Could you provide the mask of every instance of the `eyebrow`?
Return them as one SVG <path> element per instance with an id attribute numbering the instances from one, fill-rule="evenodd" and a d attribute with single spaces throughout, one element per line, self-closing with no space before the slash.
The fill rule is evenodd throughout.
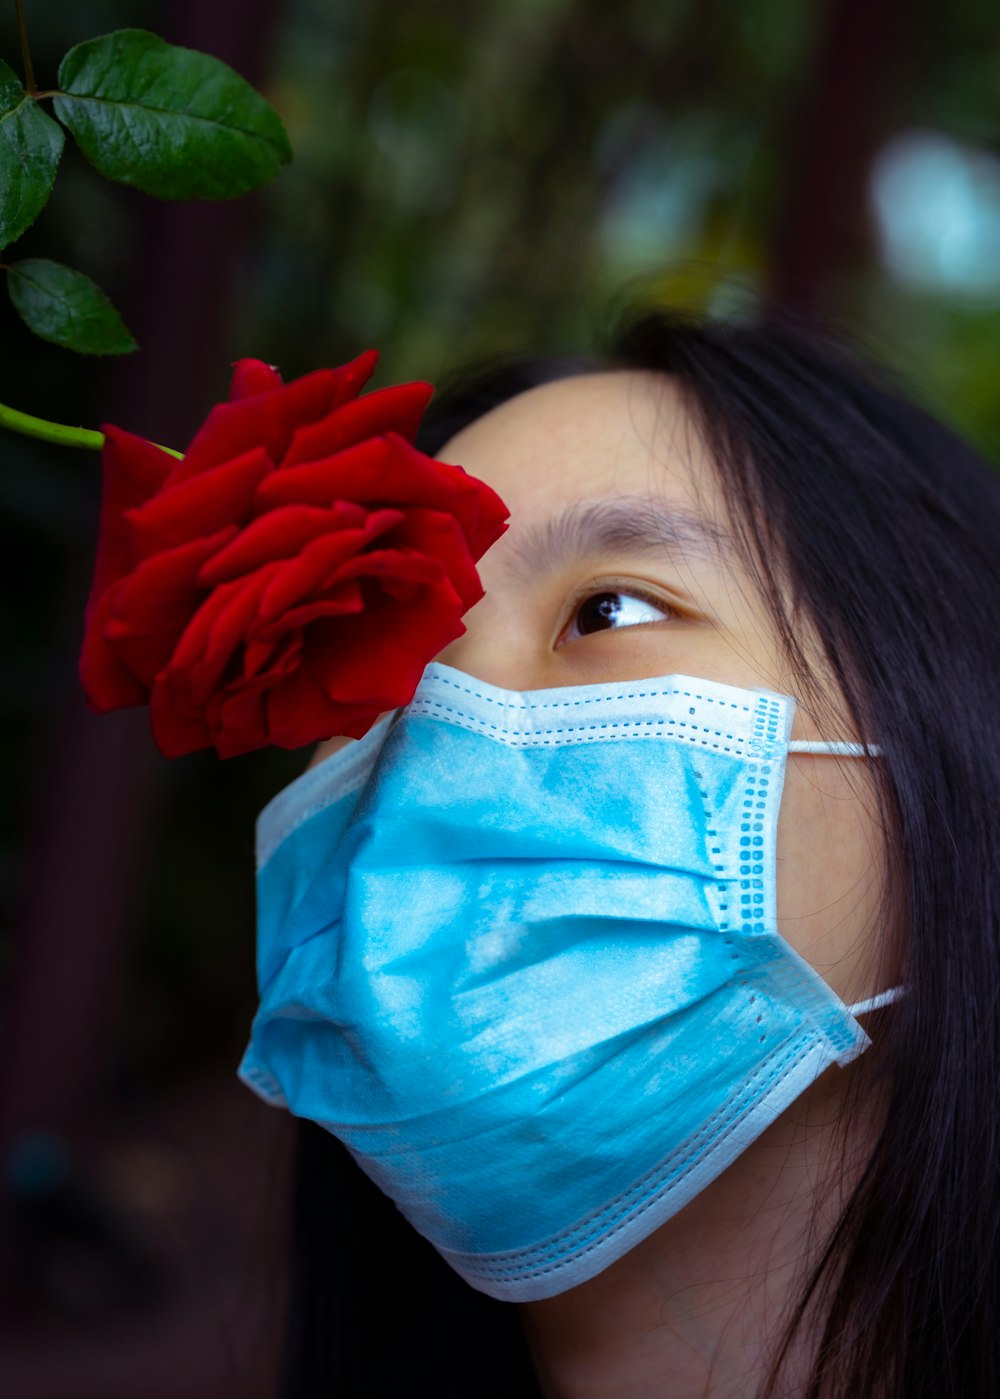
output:
<path id="1" fill-rule="evenodd" d="M 641 496 L 574 502 L 543 523 L 528 522 L 511 540 L 507 560 L 510 571 L 517 576 L 535 575 L 587 556 L 620 550 L 635 555 L 663 557 L 668 555 L 708 559 L 722 559 L 728 552 L 729 538 L 723 529 L 683 506 L 671 506 L 651 498 Z"/>

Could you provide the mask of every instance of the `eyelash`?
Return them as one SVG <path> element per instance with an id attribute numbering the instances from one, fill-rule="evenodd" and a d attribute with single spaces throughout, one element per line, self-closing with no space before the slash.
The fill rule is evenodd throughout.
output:
<path id="1" fill-rule="evenodd" d="M 560 641 L 565 638 L 584 604 L 592 598 L 607 594 L 615 594 L 636 599 L 652 606 L 664 613 L 664 619 L 678 619 L 682 615 L 679 609 L 667 602 L 662 596 L 643 589 L 632 583 L 626 584 L 618 582 L 611 580 L 594 580 L 573 601 L 570 608 L 569 618 L 560 632 Z M 630 630 L 637 626 L 651 625 L 649 623 L 634 623 L 630 627 L 621 629 Z M 573 639 L 583 639 L 587 633 Z M 614 627 L 602 630 L 619 630 Z"/>

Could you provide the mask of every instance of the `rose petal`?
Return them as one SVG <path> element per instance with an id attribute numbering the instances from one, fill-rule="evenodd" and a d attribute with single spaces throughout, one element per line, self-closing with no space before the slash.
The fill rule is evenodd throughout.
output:
<path id="1" fill-rule="evenodd" d="M 235 362 L 229 397 L 233 400 L 250 396 L 282 387 L 284 382 L 276 366 L 272 366 L 260 360 L 247 358 Z"/>
<path id="2" fill-rule="evenodd" d="M 412 442 L 433 392 L 433 385 L 416 381 L 370 392 L 323 418 L 296 431 L 288 451 L 281 464 L 282 468 L 325 458 L 371 437 L 382 435 L 391 430 Z"/>
<path id="3" fill-rule="evenodd" d="M 347 732 L 343 720 L 357 722 L 370 713 L 368 728 L 382 710 L 376 709 L 343 713 L 342 709 L 316 680 L 308 663 L 304 661 L 298 669 L 266 693 L 267 733 L 269 742 L 279 747 L 294 749 L 333 735 Z"/>
<path id="4" fill-rule="evenodd" d="M 226 694 L 210 720 L 212 739 L 220 758 L 235 757 L 258 749 L 271 742 L 268 730 L 267 711 L 268 690 L 248 690 L 235 694 Z"/>
<path id="5" fill-rule="evenodd" d="M 164 676 L 155 682 L 150 695 L 150 720 L 154 738 L 160 751 L 168 758 L 176 757 L 211 746 L 211 737 L 203 716 L 177 712 L 174 706 L 168 685 Z"/>
<path id="6" fill-rule="evenodd" d="M 88 613 L 107 589 L 130 570 L 135 562 L 132 552 L 132 539 L 125 518 L 126 513 L 155 494 L 171 471 L 176 459 L 160 448 L 140 437 L 109 424 L 102 424 L 105 441 L 102 453 L 103 482 L 98 545 L 92 584 L 86 609 Z"/>
<path id="7" fill-rule="evenodd" d="M 272 572 L 278 565 L 272 565 L 249 577 L 221 585 L 212 591 L 192 617 L 176 645 L 168 667 L 174 701 L 179 707 L 196 711 L 207 705 L 212 694 L 218 687 L 237 650 L 247 635 Z M 181 702 L 178 697 L 183 693 L 187 697 Z"/>
<path id="8" fill-rule="evenodd" d="M 286 610 L 271 624 L 261 627 L 255 634 L 262 643 L 269 642 L 285 633 L 290 628 L 299 629 L 321 617 L 333 617 L 352 614 L 362 611 L 365 605 L 364 595 L 359 585 L 351 582 L 338 583 L 328 595 Z"/>
<path id="9" fill-rule="evenodd" d="M 316 539 L 303 549 L 296 558 L 284 561 L 280 569 L 273 573 L 269 587 L 261 602 L 261 622 L 270 621 L 294 604 L 326 590 L 340 573 L 345 563 L 363 550 L 380 534 L 397 522 L 399 512 L 385 511 L 369 514 L 362 528 L 342 531 Z"/>
<path id="10" fill-rule="evenodd" d="M 411 603 L 378 598 L 360 615 L 338 619 L 336 623 L 318 623 L 305 634 L 304 655 L 316 679 L 328 694 L 342 703 L 376 705 L 378 713 L 409 701 L 429 658 L 466 631 L 461 619 L 461 602 L 448 580 L 443 577 L 426 584 Z"/>
<path id="11" fill-rule="evenodd" d="M 412 552 L 434 559 L 444 570 L 461 598 L 465 611 L 482 597 L 483 589 L 463 530 L 454 516 L 442 511 L 410 506 L 401 522 L 386 535 L 382 542 L 386 550 L 395 549 L 407 553 Z"/>
<path id="12" fill-rule="evenodd" d="M 454 474 L 451 478 L 460 501 L 454 512 L 461 524 L 473 559 L 478 561 L 486 551 L 508 528 L 509 509 L 501 497 L 484 482 L 467 472 L 459 465 L 442 462 L 435 458 L 435 465 Z M 419 504 L 434 504 L 430 500 Z"/>
<path id="13" fill-rule="evenodd" d="M 338 572 L 335 583 L 331 580 L 330 587 L 346 588 L 348 579 L 361 579 L 365 581 L 367 604 L 369 608 L 380 593 L 403 600 L 410 600 L 421 586 L 438 581 L 446 573 L 440 561 L 415 552 L 388 549 L 373 551 L 346 562 Z M 280 626 L 280 618 L 273 625 Z"/>
<path id="14" fill-rule="evenodd" d="M 106 475 L 122 456 L 126 460 L 105 501 L 106 520 L 80 664 L 88 697 L 107 708 L 149 699 L 154 735 L 163 752 L 175 755 L 212 745 L 225 757 L 272 743 L 292 748 L 337 733 L 361 737 L 382 712 L 410 700 L 428 660 L 465 630 L 461 614 L 483 594 L 474 562 L 506 530 L 507 509 L 498 495 L 457 465 L 436 461 L 411 445 L 433 387 L 415 382 L 359 396 L 378 359 L 372 350 L 337 370 L 321 370 L 285 385 L 276 367 L 249 358 L 235 362 L 229 402 L 212 409 L 182 462 L 116 428 L 107 429 Z"/>
<path id="15" fill-rule="evenodd" d="M 126 522 L 131 534 L 134 557 L 139 559 L 216 531 L 228 525 L 241 525 L 248 519 L 256 486 L 274 467 L 264 449 L 256 448 L 245 454 L 174 486 L 169 486 L 140 507 L 127 513 Z"/>
<path id="16" fill-rule="evenodd" d="M 378 353 L 370 351 L 341 368 L 317 370 L 272 391 L 230 401 L 213 407 L 193 440 L 183 460 L 175 465 L 169 481 L 171 486 L 257 447 L 263 447 L 274 461 L 280 461 L 287 450 L 293 433 L 304 425 L 317 420 L 355 398 L 375 368 Z"/>
<path id="17" fill-rule="evenodd" d="M 235 688 L 242 688 L 251 683 L 263 685 L 277 682 L 299 665 L 303 646 L 301 628 L 287 630 L 279 643 L 249 640 L 244 651 L 244 677 L 235 684 Z"/>
<path id="18" fill-rule="evenodd" d="M 239 576 L 268 562 L 297 555 L 315 538 L 325 535 L 355 534 L 376 514 L 385 517 L 379 528 L 388 528 L 403 517 L 400 511 L 369 512 L 364 507 L 339 501 L 332 509 L 323 509 L 313 506 L 293 506 L 283 507 L 253 520 L 228 547 L 205 565 L 200 579 L 208 586 Z"/>
<path id="19" fill-rule="evenodd" d="M 472 558 L 478 562 L 486 552 L 509 528 L 509 509 L 500 496 L 477 478 L 469 477 L 469 481 L 474 481 L 476 489 L 465 496 L 467 513 L 461 517 Z"/>
<path id="20" fill-rule="evenodd" d="M 145 703 L 149 694 L 148 686 L 140 681 L 122 664 L 116 647 L 109 645 L 104 636 L 104 630 L 114 603 L 115 590 L 112 586 L 99 598 L 89 614 L 79 660 L 79 674 L 88 705 L 95 712 L 104 712 Z"/>
<path id="21" fill-rule="evenodd" d="M 159 671 L 170 659 L 178 639 L 203 600 L 205 591 L 196 582 L 201 563 L 233 536 L 235 529 L 229 529 L 147 559 L 115 589 L 106 616 L 102 616 L 102 636 L 120 665 L 149 689 Z"/>
<path id="22" fill-rule="evenodd" d="M 366 578 L 369 596 L 375 587 L 384 595 L 402 601 L 409 601 L 415 597 L 420 587 L 437 579 L 444 571 L 440 562 L 414 555 L 406 555 L 398 551 L 385 551 L 390 556 L 383 565 L 374 571 L 363 570 L 363 566 L 371 556 L 358 561 L 357 574 Z"/>
<path id="23" fill-rule="evenodd" d="M 385 503 L 401 508 L 411 505 L 446 511 L 458 519 L 475 560 L 505 531 L 508 508 L 496 493 L 460 467 L 437 461 L 418 451 L 397 434 L 391 433 L 356 445 L 326 459 L 299 466 L 284 467 L 269 475 L 257 488 L 254 507 L 258 513 L 290 503 L 326 505 L 337 499 L 355 500 L 370 505 Z"/>

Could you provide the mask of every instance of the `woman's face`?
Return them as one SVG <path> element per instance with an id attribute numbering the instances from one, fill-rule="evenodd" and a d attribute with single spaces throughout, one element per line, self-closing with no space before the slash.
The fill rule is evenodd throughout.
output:
<path id="1" fill-rule="evenodd" d="M 478 564 L 485 595 L 464 617 L 466 631 L 435 658 L 499 687 L 526 690 L 680 674 L 799 696 L 767 610 L 731 546 L 715 475 L 671 378 L 640 371 L 618 371 L 574 377 L 527 391 L 488 413 L 454 436 L 438 454 L 493 486 L 510 508 L 510 526 Z M 874 928 L 879 903 L 882 845 L 870 786 L 861 760 L 791 754 L 788 761 L 778 827 L 777 884 L 779 931 L 848 1002 L 883 989 L 874 983 Z M 854 739 L 841 698 L 827 679 L 823 728 L 798 706 L 792 739 Z M 800 638 L 823 676 L 811 636 Z M 348 740 L 330 740 L 318 751 L 317 760 Z"/>

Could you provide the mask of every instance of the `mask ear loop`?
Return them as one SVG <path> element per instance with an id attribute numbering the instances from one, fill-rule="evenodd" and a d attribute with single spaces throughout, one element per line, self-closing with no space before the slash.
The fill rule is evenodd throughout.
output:
<path id="1" fill-rule="evenodd" d="M 848 1006 L 848 1010 L 855 1018 L 860 1015 L 879 1008 L 892 1002 L 907 994 L 907 987 L 900 985 Z"/>
<path id="2" fill-rule="evenodd" d="M 788 752 L 823 755 L 828 754 L 856 757 L 870 756 L 877 757 L 883 755 L 880 745 L 847 742 L 798 740 L 788 742 Z M 891 1003 L 907 993 L 907 987 L 899 985 L 848 1006 L 848 1011 L 856 1017 Z"/>
<path id="3" fill-rule="evenodd" d="M 836 755 L 860 757 L 867 756 L 877 757 L 883 755 L 880 745 L 847 742 L 798 740 L 789 742 L 787 746 L 789 752 L 806 753 L 823 755 L 828 753 Z"/>

